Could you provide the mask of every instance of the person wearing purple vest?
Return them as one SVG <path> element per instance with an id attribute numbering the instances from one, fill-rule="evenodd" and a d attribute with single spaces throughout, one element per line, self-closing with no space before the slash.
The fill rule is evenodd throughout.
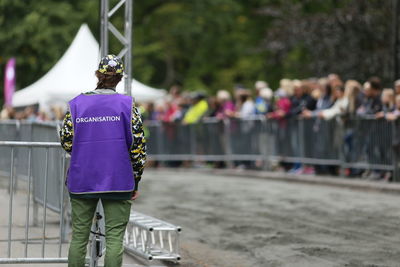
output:
<path id="1" fill-rule="evenodd" d="M 84 267 L 89 235 L 94 214 L 99 200 L 103 203 L 105 222 L 106 252 L 104 263 L 106 267 L 122 266 L 123 246 L 123 238 L 129 218 L 132 201 L 138 197 L 138 184 L 141 178 L 146 158 L 146 149 L 141 116 L 135 105 L 132 97 L 116 93 L 115 88 L 123 74 L 123 65 L 121 59 L 113 55 L 108 55 L 102 59 L 96 72 L 98 80 L 97 88 L 93 91 L 81 94 L 76 97 L 69 102 L 69 110 L 66 114 L 60 131 L 61 143 L 64 149 L 71 154 L 71 160 L 67 175 L 66 182 L 70 195 L 72 211 L 72 238 L 68 255 L 68 267 Z"/>

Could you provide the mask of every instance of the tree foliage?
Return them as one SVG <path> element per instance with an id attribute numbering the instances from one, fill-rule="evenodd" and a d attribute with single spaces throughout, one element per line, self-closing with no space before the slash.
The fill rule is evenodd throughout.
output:
<path id="1" fill-rule="evenodd" d="M 325 75 L 333 71 L 346 77 L 362 80 L 371 75 L 379 75 L 388 83 L 392 76 L 391 68 L 393 59 L 391 55 L 392 25 L 391 1 L 366 0 L 147 0 L 134 2 L 134 43 L 133 76 L 139 80 L 154 86 L 166 88 L 177 83 L 189 90 L 205 89 L 211 92 L 223 88 L 229 89 L 238 83 L 251 87 L 256 79 L 265 79 L 275 87 L 282 77 L 301 78 Z M 13 56 L 17 58 L 18 87 L 22 88 L 37 80 L 53 66 L 65 51 L 82 23 L 87 23 L 98 40 L 99 33 L 99 1 L 59 0 L 0 0 L 0 62 L 2 79 L 6 60 Z M 118 53 L 119 45 L 113 38 L 110 43 L 111 52 Z M 121 27 L 124 21 L 121 16 L 114 19 L 113 23 Z"/>

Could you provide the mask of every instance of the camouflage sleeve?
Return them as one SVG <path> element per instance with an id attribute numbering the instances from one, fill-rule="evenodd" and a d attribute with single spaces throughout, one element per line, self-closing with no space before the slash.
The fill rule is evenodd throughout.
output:
<path id="1" fill-rule="evenodd" d="M 66 152 L 71 153 L 72 151 L 72 146 L 73 134 L 74 134 L 73 130 L 73 126 L 72 122 L 71 113 L 68 111 L 67 111 L 64 117 L 63 121 L 59 134 L 60 134 L 60 138 L 61 144 L 63 148 Z"/>
<path id="2" fill-rule="evenodd" d="M 139 182 L 143 173 L 145 162 L 146 164 L 146 142 L 144 134 L 143 125 L 141 115 L 137 107 L 133 104 L 132 113 L 132 133 L 133 141 L 130 153 L 131 160 L 133 171 L 134 172 L 136 185 L 135 190 L 137 190 Z"/>

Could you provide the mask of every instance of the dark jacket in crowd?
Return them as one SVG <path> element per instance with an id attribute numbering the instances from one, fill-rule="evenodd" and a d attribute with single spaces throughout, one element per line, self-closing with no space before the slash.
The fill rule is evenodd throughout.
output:
<path id="1" fill-rule="evenodd" d="M 368 97 L 370 98 L 365 97 L 362 101 L 361 105 L 358 109 L 358 115 L 373 115 L 377 113 L 378 112 L 382 111 L 382 104 L 379 96 L 377 97 Z"/>
<path id="2" fill-rule="evenodd" d="M 312 111 L 313 110 L 316 108 L 316 100 L 309 95 L 308 94 L 304 94 L 299 98 L 293 95 L 291 98 L 291 106 L 290 115 L 296 115 L 300 114 L 303 110 L 307 109 Z"/>

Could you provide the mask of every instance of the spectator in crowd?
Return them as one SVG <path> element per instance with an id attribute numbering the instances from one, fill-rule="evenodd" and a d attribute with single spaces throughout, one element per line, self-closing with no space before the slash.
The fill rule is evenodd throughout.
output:
<path id="1" fill-rule="evenodd" d="M 382 107 L 382 111 L 379 112 L 375 114 L 376 119 L 385 118 L 387 114 L 392 113 L 395 109 L 395 95 L 393 89 L 389 88 L 387 88 L 382 91 L 381 99 Z"/>
<path id="2" fill-rule="evenodd" d="M 263 81 L 257 81 L 255 84 L 256 91 L 255 106 L 255 114 L 261 115 L 265 115 L 267 113 L 272 111 L 272 105 L 271 101 L 273 94 L 272 90 L 269 88 L 267 83 Z"/>
<path id="3" fill-rule="evenodd" d="M 394 84 L 394 90 L 396 95 L 399 95 L 400 93 L 400 79 L 399 79 L 395 81 Z"/>
<path id="4" fill-rule="evenodd" d="M 311 97 L 308 93 L 307 91 L 309 88 L 299 80 L 297 80 L 293 82 L 294 86 L 294 93 L 290 100 L 291 102 L 291 106 L 290 115 L 294 116 L 297 115 L 301 114 L 304 110 L 308 110 L 313 111 L 316 107 L 316 100 Z"/>
<path id="5" fill-rule="evenodd" d="M 181 87 L 178 85 L 172 85 L 169 91 L 169 95 L 167 96 L 168 100 L 172 101 L 173 103 L 177 105 L 182 96 L 181 95 Z"/>
<path id="6" fill-rule="evenodd" d="M 235 105 L 231 99 L 231 96 L 229 92 L 225 90 L 219 90 L 217 93 L 217 100 L 219 103 L 219 109 L 216 115 L 217 118 L 222 119 L 234 117 L 235 113 Z"/>
<path id="7" fill-rule="evenodd" d="M 144 120 L 147 121 L 152 121 L 157 120 L 157 114 L 156 114 L 154 102 L 149 102 L 144 105 L 144 111 L 142 111 L 142 115 Z"/>
<path id="8" fill-rule="evenodd" d="M 186 124 L 190 124 L 198 122 L 206 113 L 208 109 L 208 104 L 205 98 L 205 94 L 201 92 L 197 92 L 192 95 L 192 104 L 191 106 L 186 113 L 182 121 Z"/>
<path id="9" fill-rule="evenodd" d="M 177 85 L 175 85 L 170 88 L 169 94 L 166 96 L 165 103 L 164 111 L 162 115 L 162 120 L 166 122 L 171 122 L 176 121 L 176 119 L 179 115 L 179 108 L 180 110 L 179 104 L 181 101 L 181 92 L 180 94 L 181 88 Z"/>
<path id="10" fill-rule="evenodd" d="M 53 105 L 50 108 L 50 120 L 62 120 L 63 118 L 64 112 L 62 107 L 61 106 Z"/>
<path id="11" fill-rule="evenodd" d="M 319 113 L 323 110 L 330 108 L 333 104 L 334 102 L 334 98 L 332 95 L 331 91 L 331 87 L 329 84 L 327 79 L 320 79 L 318 82 L 318 87 L 313 90 L 314 98 L 315 100 L 316 98 L 316 106 L 314 111 L 309 111 L 311 110 L 306 109 L 301 112 L 302 116 L 306 118 L 317 117 Z"/>
<path id="12" fill-rule="evenodd" d="M 254 115 L 255 113 L 255 106 L 254 102 L 251 97 L 250 91 L 249 90 L 241 89 L 237 94 L 238 103 L 237 110 L 237 116 L 240 118 L 248 118 Z"/>
<path id="13" fill-rule="evenodd" d="M 182 122 L 185 115 L 191 106 L 191 99 L 189 95 L 190 94 L 182 94 L 182 96 L 179 100 L 178 105 L 178 109 L 175 115 L 175 119 L 173 120 L 176 122 Z"/>
<path id="14" fill-rule="evenodd" d="M 358 93 L 361 89 L 361 85 L 357 81 L 353 80 L 350 80 L 346 82 L 344 89 L 342 86 L 336 86 L 334 89 L 334 93 L 336 101 L 332 107 L 328 109 L 323 110 L 319 112 L 318 116 L 327 120 L 334 118 L 336 116 L 343 115 L 354 112 Z"/>
<path id="15" fill-rule="evenodd" d="M 164 104 L 165 105 L 164 110 L 162 116 L 162 121 L 168 122 L 172 122 L 175 120 L 176 114 L 178 111 L 179 106 L 178 105 L 176 102 L 169 99 L 167 99 Z"/>
<path id="16" fill-rule="evenodd" d="M 24 110 L 24 115 L 27 121 L 32 122 L 36 121 L 37 119 L 37 115 L 35 111 L 35 108 L 32 106 L 27 106 Z"/>
<path id="17" fill-rule="evenodd" d="M 208 100 L 208 109 L 204 117 L 213 118 L 213 117 L 217 117 L 217 115 L 220 109 L 220 104 L 216 97 L 214 96 L 210 96 Z"/>
<path id="18" fill-rule="evenodd" d="M 316 100 L 309 95 L 311 88 L 304 82 L 297 80 L 293 81 L 294 87 L 294 93 L 290 100 L 291 104 L 290 116 L 295 117 L 302 114 L 303 110 L 308 110 L 313 111 L 316 106 Z M 297 124 L 294 124 L 291 131 L 290 142 L 292 150 L 295 156 L 300 154 L 298 143 L 298 135 L 299 129 Z M 302 164 L 298 162 L 293 164 L 293 168 L 289 172 L 296 173 L 302 173 L 303 171 Z M 308 168 L 305 169 L 309 170 Z"/>
<path id="19" fill-rule="evenodd" d="M 361 105 L 358 109 L 357 112 L 358 115 L 361 116 L 375 115 L 378 112 L 382 110 L 382 106 L 380 98 L 381 88 L 382 88 L 380 79 L 376 77 L 371 77 L 365 84 L 364 82 L 363 91 L 363 97 Z"/>
<path id="20" fill-rule="evenodd" d="M 343 83 L 339 75 L 338 75 L 334 73 L 330 74 L 329 74 L 327 78 L 328 84 L 331 88 L 333 88 L 337 86 L 343 86 Z"/>
<path id="21" fill-rule="evenodd" d="M 286 90 L 282 88 L 280 88 L 275 94 L 275 105 L 273 111 L 267 114 L 267 118 L 274 119 L 279 119 L 281 120 L 287 117 L 290 112 L 291 107 L 291 103 Z"/>
<path id="22" fill-rule="evenodd" d="M 393 112 L 386 114 L 386 119 L 393 121 L 399 118 L 400 114 L 400 95 L 396 95 L 395 100 L 395 110 L 394 108 Z"/>
<path id="23" fill-rule="evenodd" d="M 0 119 L 2 120 L 6 120 L 15 119 L 15 110 L 10 106 L 5 106 L 1 112 L 0 115 Z"/>
<path id="24" fill-rule="evenodd" d="M 47 112 L 43 110 L 39 110 L 37 118 L 38 121 L 43 122 L 51 120 L 51 119 Z"/>
<path id="25" fill-rule="evenodd" d="M 279 87 L 277 91 L 282 90 L 284 91 L 286 95 L 290 97 L 291 96 L 293 95 L 294 88 L 293 81 L 292 81 L 289 79 L 281 79 L 279 83 Z"/>
<path id="26" fill-rule="evenodd" d="M 364 97 L 361 105 L 357 111 L 357 115 L 362 118 L 366 118 L 371 119 L 375 118 L 376 114 L 382 110 L 381 93 L 382 86 L 381 81 L 378 77 L 371 77 L 364 85 L 363 94 L 364 92 Z M 363 149 L 366 155 L 367 161 L 370 164 L 379 164 L 382 159 L 382 147 L 379 141 L 380 137 L 379 134 L 380 128 L 378 124 L 372 123 L 369 128 L 368 132 L 363 143 Z M 371 170 L 365 170 L 362 175 L 362 177 L 372 180 L 377 180 L 381 178 L 382 172 L 376 169 Z"/>

